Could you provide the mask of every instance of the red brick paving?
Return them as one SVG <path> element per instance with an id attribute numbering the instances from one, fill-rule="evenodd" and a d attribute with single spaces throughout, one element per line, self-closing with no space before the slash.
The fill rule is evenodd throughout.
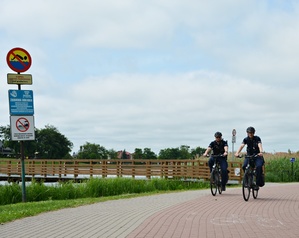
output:
<path id="1" fill-rule="evenodd" d="M 129 238 L 150 238 L 154 237 L 159 238 L 173 238 L 178 237 L 185 238 L 189 237 L 212 238 L 233 237 L 231 238 L 264 237 L 278 237 L 299 238 L 299 183 L 292 183 L 290 184 L 268 184 L 259 190 L 259 194 L 257 199 L 250 198 L 248 202 L 243 201 L 241 188 L 229 188 L 221 195 L 217 194 L 216 196 L 208 195 L 170 207 L 162 211 L 158 212 L 146 219 L 143 223 L 127 236 Z"/>

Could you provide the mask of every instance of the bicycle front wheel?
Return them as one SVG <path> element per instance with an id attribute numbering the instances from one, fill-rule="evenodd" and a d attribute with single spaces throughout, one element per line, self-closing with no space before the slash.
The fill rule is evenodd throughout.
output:
<path id="1" fill-rule="evenodd" d="M 250 179 L 248 174 L 246 173 L 245 172 L 242 183 L 242 187 L 243 197 L 245 201 L 248 201 L 249 200 L 251 187 L 250 186 Z"/>
<path id="2" fill-rule="evenodd" d="M 210 184 L 211 192 L 213 196 L 216 196 L 218 184 L 218 175 L 215 170 L 212 170 L 211 174 L 210 175 Z"/>

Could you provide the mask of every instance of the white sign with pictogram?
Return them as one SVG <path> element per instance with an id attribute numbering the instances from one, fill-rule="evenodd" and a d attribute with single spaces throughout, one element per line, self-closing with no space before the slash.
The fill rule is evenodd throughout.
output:
<path id="1" fill-rule="evenodd" d="M 35 136 L 34 127 L 35 129 L 34 122 L 34 117 L 32 116 L 12 116 L 10 117 L 11 133 L 11 140 L 14 141 L 34 140 L 35 140 Z"/>
<path id="2" fill-rule="evenodd" d="M 237 130 L 233 129 L 232 134 L 232 143 L 236 143 L 236 131 Z"/>

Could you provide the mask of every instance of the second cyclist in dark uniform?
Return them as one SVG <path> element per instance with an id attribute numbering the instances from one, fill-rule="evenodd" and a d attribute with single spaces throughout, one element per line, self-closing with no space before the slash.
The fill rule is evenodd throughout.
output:
<path id="1" fill-rule="evenodd" d="M 216 132 L 214 136 L 215 136 L 215 140 L 210 143 L 207 149 L 204 154 L 204 157 L 208 155 L 210 151 L 214 151 L 213 152 L 209 159 L 208 164 L 210 168 L 210 173 L 212 170 L 212 168 L 214 164 L 215 156 L 219 155 L 223 155 L 220 157 L 218 157 L 218 161 L 219 160 L 222 173 L 221 175 L 222 177 L 222 191 L 226 191 L 226 184 L 228 180 L 228 169 L 227 171 L 228 165 L 227 160 L 228 150 L 228 146 L 227 141 L 223 140 L 222 137 L 222 133 L 220 132 Z"/>

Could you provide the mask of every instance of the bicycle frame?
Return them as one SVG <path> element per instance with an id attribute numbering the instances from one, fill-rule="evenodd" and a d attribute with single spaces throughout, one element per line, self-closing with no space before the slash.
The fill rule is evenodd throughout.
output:
<path id="1" fill-rule="evenodd" d="M 214 164 L 212 168 L 212 170 L 210 176 L 210 184 L 211 192 L 213 196 L 216 196 L 217 190 L 220 195 L 222 192 L 221 178 L 222 179 L 221 175 L 222 175 L 219 159 L 221 157 L 223 157 L 223 155 L 212 155 L 214 159 Z"/>
<path id="2" fill-rule="evenodd" d="M 256 178 L 255 161 L 257 157 L 257 155 L 253 155 L 244 157 L 248 159 L 248 163 L 246 167 L 242 183 L 242 187 L 243 197 L 245 201 L 248 201 L 251 192 L 251 190 L 254 198 L 255 199 L 256 199 L 258 195 L 258 191 L 256 188 Z"/>

